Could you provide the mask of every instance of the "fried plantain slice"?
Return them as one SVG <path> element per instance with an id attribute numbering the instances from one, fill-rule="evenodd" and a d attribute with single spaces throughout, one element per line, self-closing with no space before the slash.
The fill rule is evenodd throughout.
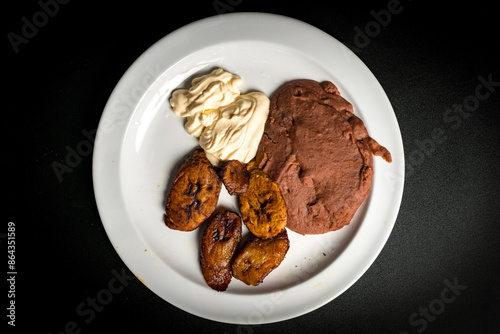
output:
<path id="1" fill-rule="evenodd" d="M 203 149 L 198 148 L 183 161 L 180 165 L 166 200 L 164 219 L 165 224 L 170 228 L 182 231 L 191 231 L 195 229 L 204 221 L 212 215 L 216 207 L 222 184 L 222 182 L 215 168 L 208 160 Z"/>
<path id="2" fill-rule="evenodd" d="M 232 260 L 236 254 L 242 234 L 242 225 L 240 216 L 234 212 L 227 210 L 223 213 L 219 212 L 210 219 L 207 227 L 203 235 L 201 245 L 201 259 L 200 259 L 203 276 L 207 284 L 213 289 L 217 291 L 225 291 L 227 288 L 232 278 L 231 269 Z"/>
<path id="3" fill-rule="evenodd" d="M 286 227 L 279 234 L 272 238 L 266 239 L 261 239 L 251 234 L 249 238 L 244 244 L 234 259 L 232 266 L 232 273 L 235 278 L 249 285 L 256 286 L 263 282 L 264 278 L 281 264 L 289 248 L 289 240 L 287 234 Z"/>
<path id="4" fill-rule="evenodd" d="M 247 166 L 250 176 L 248 190 L 244 193 L 239 195 L 239 207 L 243 221 L 252 234 L 260 238 L 265 239 L 270 238 L 278 234 L 286 226 L 287 220 L 287 212 L 284 200 L 278 185 L 271 180 L 269 176 L 254 164 L 251 161 Z"/>
<path id="5" fill-rule="evenodd" d="M 222 180 L 227 190 L 230 195 L 236 195 L 241 194 L 247 191 L 248 187 L 249 178 L 249 174 L 244 164 L 237 160 L 230 160 L 223 165 L 221 173 Z"/>
<path id="6" fill-rule="evenodd" d="M 255 158 L 253 159 L 247 163 L 246 168 L 249 174 L 253 169 L 258 168 L 259 168 Z"/>

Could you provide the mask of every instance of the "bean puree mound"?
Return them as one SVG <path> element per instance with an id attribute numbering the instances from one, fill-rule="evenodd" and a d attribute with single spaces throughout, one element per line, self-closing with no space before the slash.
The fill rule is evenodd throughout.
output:
<path id="1" fill-rule="evenodd" d="M 339 229 L 348 224 L 369 193 L 373 175 L 373 154 L 381 157 L 388 162 L 392 161 L 390 152 L 369 136 L 362 120 L 353 115 L 353 106 L 342 97 L 334 84 L 327 81 L 319 83 L 313 80 L 302 79 L 289 82 L 280 87 L 271 98 L 269 116 L 257 153 L 256 159 L 260 168 L 272 178 L 279 186 L 286 204 L 288 217 L 287 227 L 300 234 L 320 234 Z"/>

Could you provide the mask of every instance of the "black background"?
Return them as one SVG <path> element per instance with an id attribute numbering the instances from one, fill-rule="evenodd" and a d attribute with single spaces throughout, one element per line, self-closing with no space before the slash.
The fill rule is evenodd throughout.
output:
<path id="1" fill-rule="evenodd" d="M 55 162 L 64 163 L 68 147 L 73 148 L 86 139 L 84 132 L 96 129 L 105 104 L 116 83 L 135 59 L 157 40 L 183 25 L 222 12 L 212 1 L 198 2 L 115 2 L 113 6 L 98 2 L 74 0 L 60 6 L 16 52 L 8 37 L 9 33 L 22 34 L 23 16 L 29 21 L 43 8 L 38 1 L 11 1 L 3 5 L 5 70 L 4 89 L 4 148 L 3 161 L 7 200 L 2 206 L 1 249 L 7 254 L 7 222 L 16 223 L 16 330 L 30 329 L 29 333 L 62 333 L 68 322 L 75 321 L 81 333 L 125 332 L 152 333 L 304 333 L 418 333 L 490 333 L 500 331 L 500 260 L 499 241 L 500 206 L 497 173 L 499 162 L 500 85 L 466 117 L 447 122 L 443 118 L 447 111 L 475 94 L 481 76 L 500 83 L 498 11 L 492 2 L 477 1 L 440 5 L 414 0 L 401 1 L 402 10 L 368 42 L 357 39 L 355 27 L 363 30 L 374 18 L 371 12 L 386 9 L 389 1 L 373 1 L 368 4 L 307 1 L 292 2 L 234 1 L 228 12 L 269 12 L 293 17 L 320 28 L 351 48 L 372 71 L 388 95 L 398 119 L 404 143 L 407 175 L 400 213 L 390 238 L 376 261 L 356 283 L 338 298 L 313 312 L 285 322 L 247 327 L 218 323 L 197 317 L 173 307 L 155 295 L 135 278 L 88 324 L 76 311 L 77 306 L 107 286 L 115 270 L 120 271 L 125 266 L 109 241 L 99 217 L 93 193 L 90 152 L 61 182 L 51 166 Z M 446 280 L 468 287 L 425 327 L 410 323 L 410 316 L 440 297 Z M 429 139 L 436 128 L 445 130 L 446 139 L 423 154 L 419 145 Z M 7 288 L 5 284 L 3 309 L 7 315 Z"/>

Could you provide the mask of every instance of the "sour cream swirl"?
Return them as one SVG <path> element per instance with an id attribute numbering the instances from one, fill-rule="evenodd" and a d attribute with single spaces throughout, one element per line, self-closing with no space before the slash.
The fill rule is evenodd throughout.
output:
<path id="1" fill-rule="evenodd" d="M 194 79 L 190 89 L 179 89 L 173 92 L 170 102 L 175 114 L 186 118 L 185 128 L 188 133 L 199 138 L 199 144 L 205 151 L 207 157 L 213 165 L 218 166 L 229 160 L 238 160 L 243 163 L 247 163 L 255 157 L 258 146 L 262 136 L 269 111 L 269 98 L 261 92 L 252 92 L 241 96 L 238 86 L 241 82 L 241 77 L 220 69 L 216 69 L 210 73 Z"/>

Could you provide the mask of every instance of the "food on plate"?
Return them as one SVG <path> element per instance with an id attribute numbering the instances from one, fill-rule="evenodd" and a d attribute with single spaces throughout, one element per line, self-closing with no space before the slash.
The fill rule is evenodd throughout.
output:
<path id="1" fill-rule="evenodd" d="M 287 212 L 284 199 L 277 184 L 272 181 L 266 173 L 264 173 L 253 161 L 247 165 L 250 177 L 247 191 L 239 195 L 239 206 L 241 215 L 244 223 L 252 234 L 263 239 L 272 238 L 282 231 L 287 224 Z"/>
<path id="2" fill-rule="evenodd" d="M 174 112 L 186 119 L 185 128 L 188 133 L 199 138 L 199 147 L 182 162 L 178 169 L 166 201 L 164 221 L 169 228 L 190 232 L 207 220 L 207 225 L 201 240 L 200 261 L 202 274 L 208 286 L 217 291 L 226 291 L 233 277 L 248 285 L 257 286 L 282 263 L 290 247 L 287 228 L 300 234 L 321 234 L 337 230 L 348 224 L 369 194 L 373 176 L 373 154 L 389 162 L 393 161 L 390 152 L 370 136 L 362 120 L 354 115 L 353 105 L 343 98 L 335 85 L 328 81 L 320 82 L 307 79 L 293 80 L 279 87 L 270 100 L 264 93 L 256 92 L 240 95 L 241 77 L 218 68 L 193 80 L 191 88 L 174 90 L 170 102 Z M 229 194 L 238 196 L 239 213 L 227 210 L 214 214 L 223 183 Z M 242 221 L 251 233 L 238 251 L 242 237 Z"/>
<path id="3" fill-rule="evenodd" d="M 167 226 L 173 229 L 183 231 L 191 231 L 195 229 L 208 218 L 212 215 L 215 210 L 222 185 L 222 182 L 215 168 L 207 159 L 204 152 L 201 148 L 197 148 L 185 158 L 178 168 L 172 185 L 166 199 L 164 221 Z"/>
<path id="4" fill-rule="evenodd" d="M 373 154 L 381 157 L 388 162 L 392 161 L 390 152 L 370 136 L 361 119 L 354 115 L 353 106 L 341 96 L 338 89 L 333 83 L 326 81 L 321 83 L 313 80 L 301 79 L 285 83 L 271 97 L 270 112 L 256 158 L 257 164 L 279 186 L 287 207 L 288 218 L 287 227 L 300 234 L 320 234 L 339 229 L 348 224 L 369 193 L 373 175 Z"/>
<path id="5" fill-rule="evenodd" d="M 204 231 L 201 243 L 201 255 L 200 262 L 203 276 L 208 286 L 217 291 L 225 291 L 230 283 L 232 276 L 232 271 L 231 266 L 242 236 L 242 225 L 240 216 L 234 212 L 228 210 L 217 213 L 209 219 L 207 228 Z"/>
<path id="6" fill-rule="evenodd" d="M 237 160 L 230 160 L 223 165 L 221 172 L 222 181 L 230 195 L 236 195 L 241 194 L 247 191 L 248 187 L 249 179 L 249 174 L 244 164 Z"/>
<path id="7" fill-rule="evenodd" d="M 199 138 L 199 144 L 205 151 L 207 157 L 214 166 L 221 166 L 225 161 L 238 160 L 245 164 L 255 157 L 256 151 L 264 129 L 264 125 L 268 117 L 269 107 L 269 98 L 261 92 L 252 92 L 241 95 L 238 86 L 242 81 L 240 77 L 219 68 L 208 74 L 192 79 L 192 86 L 188 89 L 178 89 L 173 92 L 170 102 L 175 114 L 186 118 L 185 128 L 188 133 Z"/>
<path id="8" fill-rule="evenodd" d="M 248 285 L 257 286 L 275 269 L 281 264 L 290 246 L 286 228 L 284 228 L 280 233 L 272 238 L 266 239 L 261 239 L 252 234 L 247 240 L 237 254 L 232 264 L 232 269 L 233 277 L 243 282 Z"/>

